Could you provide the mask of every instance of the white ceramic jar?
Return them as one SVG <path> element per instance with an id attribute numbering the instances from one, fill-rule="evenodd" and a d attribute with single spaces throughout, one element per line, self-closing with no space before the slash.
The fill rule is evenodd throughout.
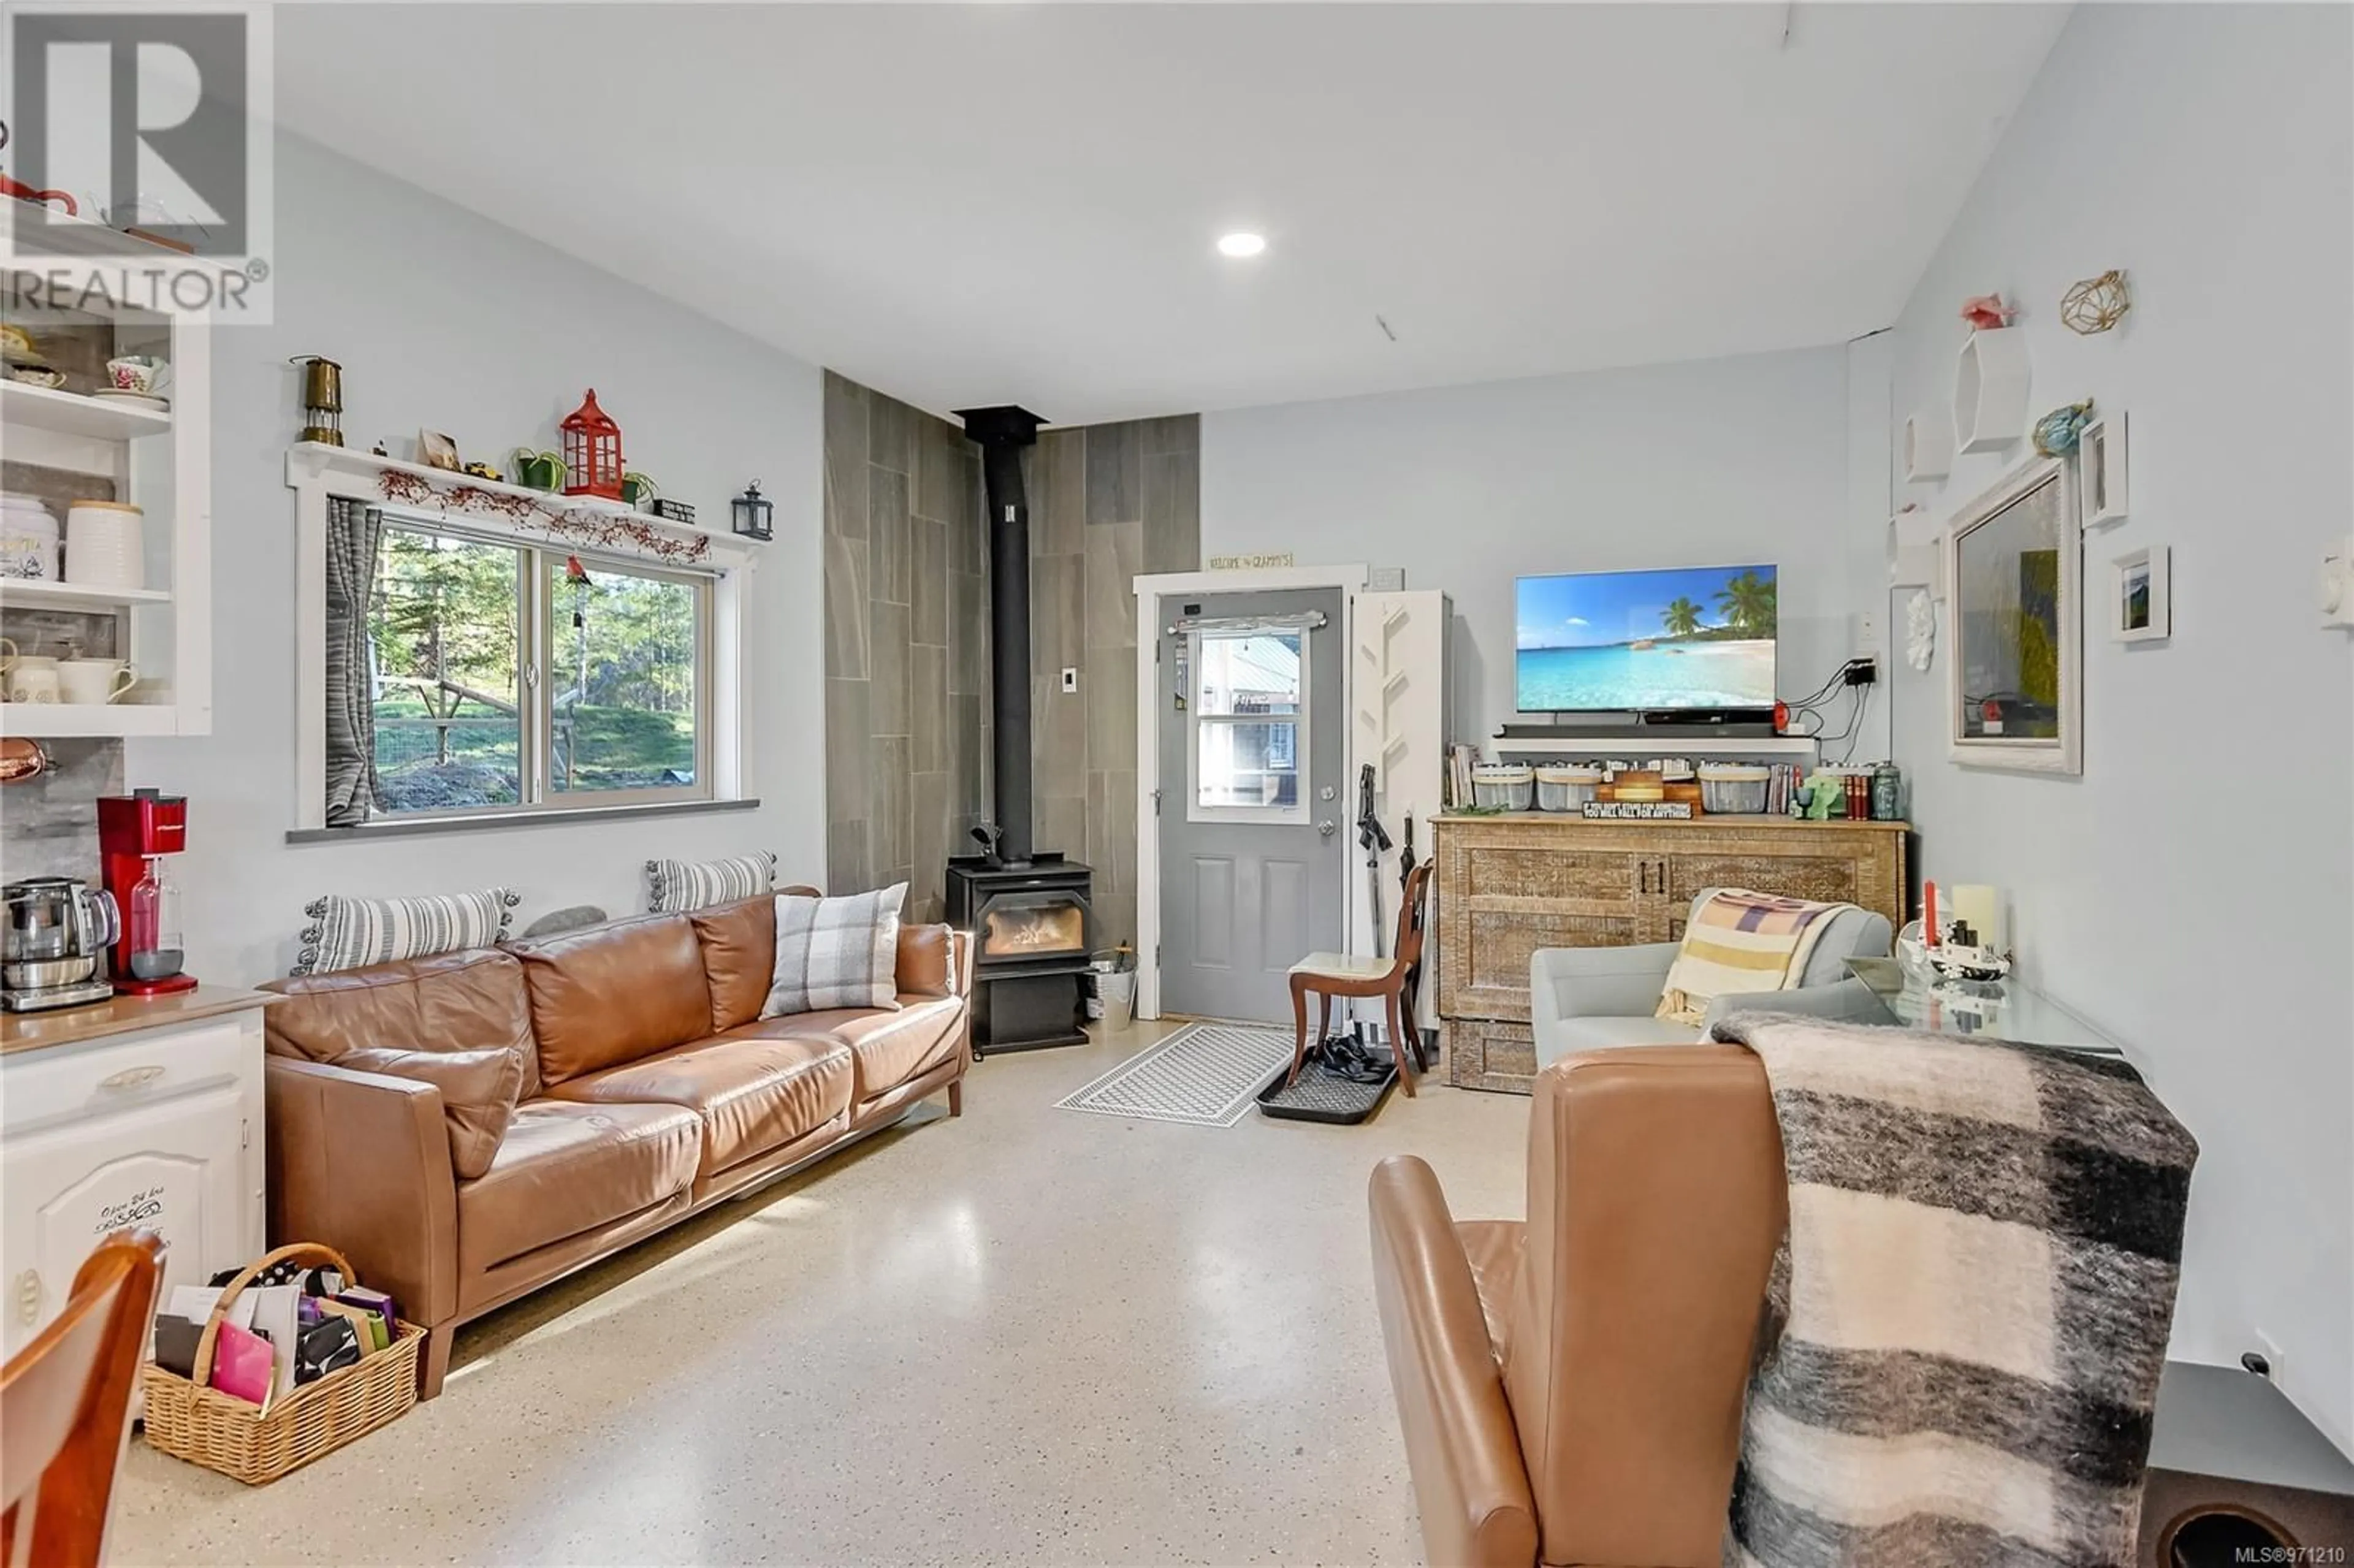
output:
<path id="1" fill-rule="evenodd" d="M 59 577 L 59 528 L 55 515 L 39 497 L 17 493 L 0 493 L 0 578 L 57 582 Z"/>
<path id="2" fill-rule="evenodd" d="M 69 511 L 64 548 L 65 581 L 78 586 L 136 589 L 143 587 L 143 512 L 139 506 L 122 502 L 76 501 Z"/>

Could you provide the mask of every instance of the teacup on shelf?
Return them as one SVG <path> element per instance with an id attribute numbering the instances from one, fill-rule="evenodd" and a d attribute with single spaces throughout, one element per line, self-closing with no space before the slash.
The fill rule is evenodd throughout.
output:
<path id="1" fill-rule="evenodd" d="M 146 397 L 159 394 L 169 382 L 169 365 L 154 356 L 133 355 L 111 359 L 108 363 L 109 387 L 113 391 Z"/>

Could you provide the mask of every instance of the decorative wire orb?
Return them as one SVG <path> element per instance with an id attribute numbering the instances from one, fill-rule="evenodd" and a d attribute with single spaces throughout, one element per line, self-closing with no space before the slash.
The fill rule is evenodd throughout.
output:
<path id="1" fill-rule="evenodd" d="M 2090 335 L 2109 331 L 2118 324 L 2133 305 L 2123 271 L 2112 269 L 2096 278 L 2076 281 L 2066 290 L 2061 304 L 2061 320 L 2078 334 Z"/>

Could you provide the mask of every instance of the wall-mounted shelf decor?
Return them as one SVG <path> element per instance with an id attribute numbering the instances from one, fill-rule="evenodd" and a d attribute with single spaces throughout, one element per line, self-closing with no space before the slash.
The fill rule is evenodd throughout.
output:
<path id="1" fill-rule="evenodd" d="M 1890 520 L 1888 540 L 1889 577 L 1890 585 L 1927 588 L 1938 598 L 1943 594 L 1942 551 L 1943 527 L 1925 508 L 1915 507 L 1894 514 Z"/>
<path id="2" fill-rule="evenodd" d="M 1972 333 L 1957 355 L 1954 402 L 1954 435 L 1956 450 L 1964 454 L 1998 450 L 2020 440 L 2025 432 L 2031 376 L 2025 334 L 2019 327 L 1981 328 Z"/>
<path id="3" fill-rule="evenodd" d="M 1954 441 L 1952 421 L 1935 410 L 1922 410 L 1907 418 L 1903 429 L 1903 460 L 1907 482 L 1922 483 L 1944 480 L 1950 471 Z"/>

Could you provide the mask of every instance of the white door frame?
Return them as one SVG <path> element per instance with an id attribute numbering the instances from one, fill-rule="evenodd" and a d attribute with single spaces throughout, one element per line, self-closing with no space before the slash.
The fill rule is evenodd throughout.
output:
<path id="1" fill-rule="evenodd" d="M 1164 624 L 1161 604 L 1166 597 L 1307 589 L 1339 589 L 1343 602 L 1335 657 L 1342 663 L 1341 732 L 1343 801 L 1349 800 L 1359 764 L 1352 713 L 1357 674 L 1348 651 L 1353 646 L 1354 596 L 1364 588 L 1369 567 L 1359 564 L 1315 567 L 1299 567 L 1141 575 L 1132 579 L 1138 613 L 1137 768 L 1137 916 L 1139 934 L 1137 1016 L 1147 1019 L 1160 1018 L 1161 867 L 1153 791 L 1159 785 L 1158 729 L 1164 698 L 1156 661 L 1142 657 L 1144 648 L 1158 648 Z M 1336 894 L 1344 933 L 1349 930 L 1352 857 L 1341 853 Z"/>

